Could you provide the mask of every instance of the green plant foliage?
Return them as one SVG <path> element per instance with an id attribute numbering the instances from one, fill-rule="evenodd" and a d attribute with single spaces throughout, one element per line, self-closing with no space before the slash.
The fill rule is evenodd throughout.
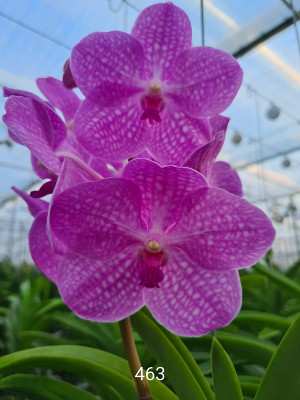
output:
<path id="1" fill-rule="evenodd" d="M 254 400 L 298 400 L 300 392 L 300 339 L 300 318 L 299 316 L 292 325 L 282 340 L 272 358 L 260 385 L 256 396 Z"/>
<path id="2" fill-rule="evenodd" d="M 211 355 L 212 371 L 213 375 L 213 383 L 216 400 L 243 400 L 243 397 L 240 384 L 236 372 L 232 363 L 229 357 L 216 338 L 213 338 L 212 348 Z"/>
<path id="3" fill-rule="evenodd" d="M 50 379 L 46 377 L 23 374 L 15 374 L 0 380 L 0 391 L 11 393 L 18 393 L 32 395 L 30 394 L 40 395 L 43 399 L 56 400 L 97 400 L 97 398 L 93 395 L 68 383 L 56 380 Z"/>
<path id="4" fill-rule="evenodd" d="M 132 316 L 132 323 L 134 327 L 143 339 L 146 344 L 150 347 L 159 364 L 165 368 L 165 372 L 176 393 L 180 399 L 199 400 L 205 400 L 207 399 L 202 388 L 194 376 L 192 372 L 174 345 L 157 325 L 148 317 L 142 312 L 138 312 Z"/>
<path id="5" fill-rule="evenodd" d="M 98 382 L 98 384 L 109 385 L 116 389 L 126 400 L 136 400 L 136 395 L 127 361 L 112 354 L 96 349 L 79 346 L 50 346 L 25 350 L 7 355 L 0 358 L 0 372 L 5 374 L 28 371 L 34 368 L 50 368 L 56 371 L 68 371 L 76 374 L 80 377 L 84 377 L 89 383 Z M 165 399 L 168 400 L 178 400 L 177 396 L 158 380 L 150 381 L 150 385 L 153 395 L 153 400 Z"/>
<path id="6" fill-rule="evenodd" d="M 145 308 L 132 317 L 133 334 L 143 368 L 164 366 L 166 379 L 162 382 L 157 380 L 149 381 L 154 400 L 185 400 L 189 399 L 216 400 L 220 397 L 215 383 L 214 395 L 212 374 L 217 379 L 210 358 L 211 351 L 223 373 L 224 394 L 233 390 L 233 382 L 238 383 L 229 372 L 236 371 L 245 400 L 259 400 L 295 400 L 300 390 L 294 382 L 297 372 L 300 376 L 300 367 L 296 354 L 300 354 L 296 339 L 300 334 L 296 332 L 296 320 L 300 311 L 300 261 L 295 263 L 283 273 L 273 261 L 271 253 L 262 262 L 249 269 L 240 271 L 243 290 L 243 303 L 241 312 L 228 326 L 218 330 L 215 335 L 219 343 L 212 348 L 212 336 L 208 335 L 198 338 L 180 338 L 159 325 Z M 1 388 L 0 398 L 4 400 L 65 399 L 56 391 L 52 391 L 45 385 L 36 385 L 34 390 L 30 382 L 46 382 L 69 385 L 76 390 L 84 389 L 89 396 L 96 396 L 100 400 L 137 400 L 121 339 L 118 324 L 103 324 L 79 319 L 62 302 L 54 285 L 29 265 L 16 268 L 6 260 L 0 264 L 0 353 L 5 356 L 0 358 Z M 29 371 L 31 375 L 18 375 Z M 241 398 L 234 395 L 233 400 Z M 230 376 L 225 379 L 226 371 Z"/>

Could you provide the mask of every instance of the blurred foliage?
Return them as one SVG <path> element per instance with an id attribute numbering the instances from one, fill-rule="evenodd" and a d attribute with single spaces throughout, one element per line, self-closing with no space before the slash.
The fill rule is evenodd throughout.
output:
<path id="1" fill-rule="evenodd" d="M 295 383 L 293 390 L 287 388 L 293 384 L 294 375 L 289 372 L 289 365 L 293 365 L 296 374 L 300 374 L 299 360 L 295 358 L 295 338 L 299 333 L 299 319 L 293 324 L 300 312 L 300 260 L 284 271 L 274 262 L 271 250 L 261 262 L 251 268 L 240 271 L 243 294 L 243 304 L 239 315 L 227 326 L 214 333 L 216 338 L 212 349 L 212 335 L 206 335 L 200 338 L 180 338 L 167 331 L 154 320 L 148 310 L 144 309 L 132 317 L 136 345 L 144 368 L 164 366 L 166 377 L 163 382 L 152 380 L 151 385 L 154 400 L 198 399 L 219 400 L 222 386 L 227 382 L 226 399 L 236 393 L 239 398 L 260 400 L 267 399 L 268 392 L 276 400 L 274 393 L 280 393 L 287 400 L 294 400 L 299 389 Z M 126 400 L 135 399 L 133 388 L 117 323 L 103 324 L 79 319 L 64 305 L 54 284 L 40 274 L 34 266 L 27 264 L 14 266 L 8 260 L 0 262 L 0 356 L 0 371 L 3 375 L 0 381 L 0 398 L 4 400 L 59 399 L 79 399 Z M 276 389 L 276 380 L 281 381 L 281 387 Z M 286 379 L 281 374 L 287 373 Z"/>

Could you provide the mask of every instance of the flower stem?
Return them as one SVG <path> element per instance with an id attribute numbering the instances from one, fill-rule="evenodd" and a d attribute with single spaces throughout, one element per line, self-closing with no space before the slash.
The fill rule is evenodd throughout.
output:
<path id="1" fill-rule="evenodd" d="M 139 400 L 151 400 L 152 398 L 150 389 L 146 378 L 142 379 L 135 376 L 141 367 L 141 363 L 137 351 L 133 337 L 132 332 L 130 317 L 127 317 L 119 322 L 121 335 L 125 351 L 131 372 L 133 378 L 135 383 L 135 387 Z"/>

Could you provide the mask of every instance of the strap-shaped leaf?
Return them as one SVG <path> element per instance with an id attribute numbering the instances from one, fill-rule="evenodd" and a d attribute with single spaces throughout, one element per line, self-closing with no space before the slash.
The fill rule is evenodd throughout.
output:
<path id="1" fill-rule="evenodd" d="M 75 373 L 91 382 L 97 382 L 114 387 L 127 400 L 136 400 L 136 394 L 127 361 L 117 356 L 94 348 L 79 346 L 46 346 L 21 351 L 4 356 L 0 358 L 0 372 L 7 373 L 13 373 L 26 371 L 34 368 L 41 367 L 49 368 L 59 371 L 67 371 Z M 162 399 L 171 400 L 178 400 L 178 397 L 160 381 L 155 380 L 150 382 L 150 386 L 153 396 L 153 400 L 158 400 Z"/>
<path id="2" fill-rule="evenodd" d="M 43 376 L 39 376 L 23 374 L 16 374 L 4 378 L 0 380 L 0 391 L 11 393 L 19 393 L 26 395 L 40 395 L 42 399 L 57 400 L 97 400 L 97 398 L 93 395 L 84 390 L 80 389 L 69 383 L 48 378 Z"/>
<path id="3" fill-rule="evenodd" d="M 300 339 L 300 315 L 289 329 L 277 348 L 269 364 L 259 387 L 255 400 L 298 400 L 300 392 Z"/>
<path id="4" fill-rule="evenodd" d="M 241 311 L 234 320 L 233 323 L 234 325 L 243 326 L 258 327 L 256 328 L 262 329 L 266 327 L 269 327 L 274 329 L 278 329 L 282 332 L 286 332 L 289 328 L 291 324 L 290 320 L 280 316 L 274 314 L 256 311 L 251 311 L 245 310 L 247 311 Z"/>
<path id="5" fill-rule="evenodd" d="M 211 357 L 212 368 L 214 389 L 216 400 L 243 400 L 243 396 L 237 374 L 231 361 L 229 357 L 216 338 L 213 338 Z"/>
<path id="6" fill-rule="evenodd" d="M 162 331 L 167 337 L 174 346 L 184 360 L 187 365 L 190 369 L 201 388 L 208 400 L 215 400 L 214 394 L 204 375 L 203 374 L 203 370 L 199 368 L 197 363 L 191 353 L 183 342 L 180 338 L 169 331 L 162 326 L 158 325 L 158 324 L 154 319 L 148 310 L 145 308 L 140 312 L 144 312 Z M 209 361 L 209 352 L 207 358 Z"/>
<path id="7" fill-rule="evenodd" d="M 134 327 L 147 345 L 152 351 L 154 356 L 158 362 L 165 370 L 165 374 L 175 390 L 180 399 L 197 400 L 208 400 L 196 379 L 177 349 L 169 339 L 163 332 L 158 325 L 142 312 L 138 312 L 131 317 L 132 323 Z"/>
<path id="8" fill-rule="evenodd" d="M 289 291 L 289 293 L 292 293 L 295 297 L 300 298 L 300 285 L 286 276 L 259 263 L 253 265 L 253 269 L 268 277 L 271 280 L 279 284 L 282 289 L 285 289 Z"/>
<path id="9" fill-rule="evenodd" d="M 236 334 L 233 334 L 225 332 L 217 332 L 216 336 L 219 341 L 222 345 L 227 353 L 236 355 L 240 358 L 244 358 L 247 362 L 264 366 L 267 366 L 276 348 L 276 346 L 269 342 L 260 341 L 254 338 L 247 337 Z M 203 350 L 208 350 L 211 346 L 211 339 L 210 335 L 206 335 L 199 338 L 188 338 L 183 340 L 187 343 L 189 348 L 195 348 Z"/>

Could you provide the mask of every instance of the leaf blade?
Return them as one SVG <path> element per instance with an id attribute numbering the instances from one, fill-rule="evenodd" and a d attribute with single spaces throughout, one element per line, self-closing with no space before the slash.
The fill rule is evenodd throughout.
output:
<path id="1" fill-rule="evenodd" d="M 240 384 L 236 372 L 232 363 L 229 357 L 221 345 L 216 338 L 213 338 L 212 348 L 211 353 L 211 358 L 213 377 L 214 389 L 216 400 L 243 400 L 243 397 Z"/>

